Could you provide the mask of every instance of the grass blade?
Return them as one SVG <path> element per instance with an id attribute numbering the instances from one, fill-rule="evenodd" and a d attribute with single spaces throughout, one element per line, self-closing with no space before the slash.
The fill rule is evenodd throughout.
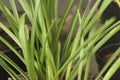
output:
<path id="1" fill-rule="evenodd" d="M 6 61 L 11 65 L 19 72 L 27 79 L 27 77 L 24 71 L 15 63 L 3 53 L 1 51 L 0 54 L 1 58 L 2 58 Z"/>
<path id="2" fill-rule="evenodd" d="M 0 58 L 0 65 L 9 73 L 11 77 L 15 80 L 18 79 L 16 80 L 21 80 L 18 76 L 6 63 Z"/>
<path id="3" fill-rule="evenodd" d="M 120 64 L 120 58 L 118 58 L 118 59 L 112 66 L 106 74 L 103 79 L 104 80 L 109 79 L 107 80 L 111 80 L 110 79 L 112 76 L 117 70 L 118 68 L 119 70 Z"/>
<path id="4" fill-rule="evenodd" d="M 4 30 L 15 42 L 20 48 L 21 46 L 21 45 L 18 39 L 7 27 L 1 23 L 0 24 L 0 29 L 1 27 L 3 31 Z"/>
<path id="5" fill-rule="evenodd" d="M 13 13 L 15 17 L 14 17 L 16 20 L 17 23 L 19 21 L 19 17 L 17 9 L 15 2 L 15 0 L 9 0 Z"/>

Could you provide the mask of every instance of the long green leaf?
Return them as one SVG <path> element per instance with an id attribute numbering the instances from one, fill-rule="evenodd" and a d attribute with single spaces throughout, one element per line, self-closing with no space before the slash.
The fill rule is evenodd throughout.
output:
<path id="1" fill-rule="evenodd" d="M 21 48 L 21 45 L 18 39 L 7 27 L 0 22 L 0 28 L 1 28 L 13 39 L 17 45 Z"/>
<path id="2" fill-rule="evenodd" d="M 119 47 L 108 61 L 101 71 L 99 72 L 95 79 L 96 80 L 98 80 L 104 72 L 104 70 L 105 72 L 107 68 L 111 65 L 113 61 L 118 55 L 120 51 L 120 49 Z"/>
<path id="3" fill-rule="evenodd" d="M 19 17 L 17 9 L 15 2 L 15 0 L 9 0 L 10 4 L 12 8 L 12 10 L 14 14 L 15 18 L 17 21 L 18 22 L 19 21 Z"/>
<path id="4" fill-rule="evenodd" d="M 0 58 L 0 65 L 9 73 L 11 77 L 15 80 L 18 79 L 16 80 L 20 80 L 20 78 L 18 76 L 7 64 Z"/>
<path id="5" fill-rule="evenodd" d="M 22 7 L 26 13 L 31 23 L 33 23 L 31 22 L 35 20 L 32 19 L 32 10 L 28 0 L 18 0 Z"/>
<path id="6" fill-rule="evenodd" d="M 112 66 L 106 74 L 103 79 L 104 80 L 109 79 L 107 80 L 111 80 L 110 79 L 114 74 L 117 70 L 118 68 L 119 70 L 120 64 L 120 58 L 118 58 L 118 59 Z"/>
<path id="7" fill-rule="evenodd" d="M 0 52 L 0 56 L 11 65 L 19 72 L 20 72 L 20 75 L 21 73 L 24 77 L 24 78 L 28 79 L 28 78 L 23 70 L 14 62 L 8 57 L 4 54 L 5 53 Z"/>
<path id="8" fill-rule="evenodd" d="M 10 44 L 3 38 L 0 36 L 0 41 L 2 41 L 6 46 L 10 48 L 10 50 L 12 50 L 15 54 L 16 55 L 17 55 L 20 60 L 25 64 L 25 62 L 21 54 Z"/>
<path id="9" fill-rule="evenodd" d="M 19 35 L 20 41 L 22 48 L 23 53 L 25 60 L 26 65 L 30 79 L 31 80 L 36 80 L 36 74 L 34 66 L 34 57 L 34 53 L 30 53 L 32 52 L 29 50 L 31 48 L 29 42 L 28 32 L 25 32 L 29 30 L 25 30 L 28 28 L 25 28 L 25 14 L 24 14 L 20 17 L 19 28 Z M 32 63 L 33 65 L 31 65 Z"/>
<path id="10" fill-rule="evenodd" d="M 16 36 L 18 35 L 17 33 L 18 29 L 17 31 L 18 24 L 17 26 L 17 21 L 12 14 L 8 8 L 3 4 L 2 0 L 0 0 L 0 7 L 7 20 L 9 23 L 9 24 Z M 8 27 L 8 26 L 7 25 L 7 27 Z"/>

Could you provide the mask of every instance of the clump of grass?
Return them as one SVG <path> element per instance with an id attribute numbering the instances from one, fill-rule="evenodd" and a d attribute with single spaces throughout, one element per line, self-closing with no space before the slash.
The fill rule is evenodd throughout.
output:
<path id="1" fill-rule="evenodd" d="M 73 80 L 76 78 L 80 80 L 82 76 L 83 67 L 85 67 L 85 75 L 84 80 L 88 80 L 89 70 L 90 66 L 90 62 L 93 55 L 102 45 L 118 31 L 120 30 L 120 26 L 119 24 L 120 22 L 113 24 L 115 18 L 113 18 L 109 20 L 98 29 L 99 21 L 100 23 L 100 18 L 103 12 L 110 3 L 112 0 L 106 1 L 108 0 L 104 0 L 101 5 L 99 10 L 95 15 L 95 11 L 99 5 L 101 1 L 102 0 L 97 0 L 92 9 L 90 11 L 90 5 L 92 1 L 93 0 L 88 0 L 88 3 L 84 13 L 82 15 L 81 10 L 81 6 L 82 0 L 78 0 L 77 7 L 74 13 L 68 30 L 68 34 L 65 41 L 63 45 L 61 45 L 61 43 L 59 39 L 60 35 L 62 32 L 62 28 L 69 12 L 74 0 L 68 0 L 68 3 L 60 20 L 59 22 L 58 19 L 58 12 L 57 14 L 58 6 L 58 0 L 29 0 L 31 1 L 25 0 L 18 0 L 18 1 L 21 5 L 24 11 L 22 15 L 19 15 L 16 7 L 15 0 L 9 0 L 10 4 L 12 8 L 12 12 L 6 7 L 4 3 L 0 0 L 0 7 L 3 13 L 12 29 L 12 31 L 11 31 L 2 23 L 0 23 L 0 28 L 6 32 L 15 42 L 21 49 L 22 51 L 23 56 L 8 42 L 3 38 L 0 35 L 0 40 L 11 49 L 25 65 L 27 69 L 27 74 L 13 61 L 2 52 L 0 52 L 0 65 L 9 73 L 12 78 L 16 80 L 20 80 L 20 77 L 5 63 L 7 62 L 11 65 L 27 80 Z M 78 30 L 75 35 L 73 40 L 73 36 L 74 30 L 79 20 Z M 27 17 L 30 23 L 31 27 L 31 32 L 28 28 L 28 26 L 25 19 Z M 104 79 L 108 78 L 107 74 Z M 99 75 L 96 80 L 100 77 Z M 109 77 L 113 75 L 112 73 Z M 118 66 L 115 68 L 118 69 Z M 108 26 L 113 25 L 110 27 Z M 64 77 L 61 76 L 64 75 Z M 51 7 L 53 6 L 54 8 Z M 105 71 L 104 69 L 103 72 Z"/>

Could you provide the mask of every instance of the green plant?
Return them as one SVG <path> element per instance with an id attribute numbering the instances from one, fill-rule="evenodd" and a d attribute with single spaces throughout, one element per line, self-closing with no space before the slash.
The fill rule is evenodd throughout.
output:
<path id="1" fill-rule="evenodd" d="M 5 39 L 0 36 L 0 40 L 10 48 L 18 57 L 25 65 L 27 69 L 27 74 L 8 57 L 2 52 L 0 52 L 0 64 L 11 76 L 14 80 L 20 80 L 19 76 L 7 65 L 5 61 L 6 61 L 11 65 L 17 70 L 18 70 L 23 77 L 27 80 L 73 80 L 76 78 L 79 80 L 81 79 L 82 75 L 83 66 L 85 66 L 85 75 L 84 80 L 88 80 L 90 61 L 94 53 L 111 37 L 118 31 L 120 30 L 120 27 L 119 22 L 112 24 L 116 18 L 112 18 L 109 20 L 98 29 L 100 18 L 103 12 L 110 3 L 113 0 L 104 0 L 97 13 L 95 15 L 95 11 L 99 5 L 101 1 L 102 0 L 97 0 L 92 9 L 90 11 L 90 5 L 92 0 L 88 0 L 88 3 L 84 13 L 82 15 L 81 10 L 81 6 L 82 0 L 78 0 L 77 8 L 73 15 L 71 23 L 68 30 L 68 34 L 66 40 L 65 40 L 63 45 L 61 45 L 59 38 L 62 31 L 63 26 L 70 9 L 74 1 L 75 0 L 68 0 L 68 3 L 60 20 L 59 22 L 58 19 L 58 14 L 57 12 L 58 0 L 18 0 L 25 12 L 21 15 L 19 15 L 16 7 L 15 0 L 9 0 L 10 3 L 12 8 L 12 12 L 6 7 L 2 1 L 3 0 L 0 0 L 0 7 L 8 22 L 12 29 L 12 31 L 9 30 L 4 24 L 0 23 L 0 28 L 4 30 L 15 42 L 22 50 L 23 56 L 19 54 L 19 52 L 10 44 Z M 79 19 L 79 24 L 77 33 L 76 34 L 73 40 L 73 33 L 77 23 Z M 27 26 L 25 18 L 27 17 L 30 23 L 31 27 L 31 32 L 28 28 L 28 24 Z M 104 80 L 108 79 L 113 75 L 107 76 L 109 75 L 106 75 Z M 97 76 L 96 79 L 97 80 L 101 76 Z M 116 70 L 118 69 L 119 65 L 117 65 Z M 113 71 L 111 67 L 110 72 L 111 70 Z M 108 26 L 113 25 L 110 27 Z"/>

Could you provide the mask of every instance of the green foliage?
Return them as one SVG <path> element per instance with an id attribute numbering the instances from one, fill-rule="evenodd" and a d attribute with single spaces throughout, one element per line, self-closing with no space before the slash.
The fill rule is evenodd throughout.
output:
<path id="1" fill-rule="evenodd" d="M 105 0 L 103 1 L 101 6 L 97 13 L 95 13 L 95 11 L 99 5 L 101 1 L 102 0 L 97 0 L 92 9 L 90 11 L 90 5 L 92 1 L 93 0 L 88 0 L 88 4 L 86 8 L 84 13 L 82 15 L 81 6 L 82 0 L 79 0 L 77 4 L 77 8 L 74 13 L 68 30 L 68 34 L 63 45 L 59 39 L 60 35 L 62 32 L 62 28 L 70 10 L 74 0 L 68 0 L 68 4 L 67 4 L 63 14 L 59 22 L 58 17 L 58 0 L 18 0 L 24 11 L 22 15 L 18 14 L 20 12 L 18 12 L 16 7 L 15 0 L 9 0 L 10 3 L 12 8 L 12 12 L 6 7 L 4 3 L 0 0 L 0 8 L 2 11 L 8 22 L 11 27 L 12 31 L 8 29 L 8 27 L 4 25 L 4 24 L 0 22 L 0 28 L 3 30 L 12 38 L 22 51 L 23 56 L 8 42 L 3 38 L 0 35 L 0 40 L 11 49 L 25 65 L 27 69 L 27 74 L 16 64 L 8 57 L 2 52 L 0 52 L 0 64 L 11 76 L 14 80 L 20 80 L 20 79 L 16 73 L 8 66 L 6 62 L 7 62 L 11 65 L 27 80 L 73 80 L 76 78 L 80 80 L 82 76 L 83 67 L 85 67 L 85 75 L 84 80 L 88 80 L 88 76 L 89 72 L 90 64 L 91 59 L 95 52 L 109 39 L 118 31 L 120 30 L 120 22 L 113 24 L 115 18 L 112 18 L 98 28 L 98 26 L 100 23 L 100 18 L 103 12 L 110 3 L 113 0 Z M 100 79 L 99 78 L 114 59 L 111 58 L 109 62 L 106 65 L 104 69 L 100 72 L 96 78 L 96 80 Z M 108 72 L 103 80 L 105 80 L 110 78 L 114 73 L 114 69 L 111 67 L 109 71 L 110 71 L 111 75 L 110 76 Z M 115 71 L 119 68 L 119 67 L 120 66 L 115 64 L 120 64 L 119 58 L 112 67 L 116 66 L 115 67 Z M 31 30 L 29 30 L 28 25 L 27 23 L 26 25 L 26 19 L 27 17 L 29 21 L 31 26 Z M 113 58 L 118 55 L 119 49 L 118 49 L 113 56 Z M 78 29 L 73 39 L 73 36 L 76 26 Z M 75 25 L 79 23 L 79 25 Z"/>

